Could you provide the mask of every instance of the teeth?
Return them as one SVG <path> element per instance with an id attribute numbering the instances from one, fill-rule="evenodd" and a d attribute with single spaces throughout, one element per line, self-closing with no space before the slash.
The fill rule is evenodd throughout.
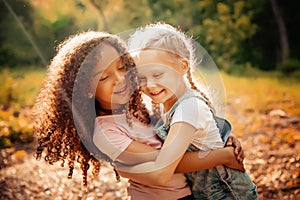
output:
<path id="1" fill-rule="evenodd" d="M 154 92 L 150 92 L 154 95 L 156 95 L 160 93 L 162 91 L 158 91 Z"/>
<path id="2" fill-rule="evenodd" d="M 121 93 L 125 91 L 126 90 L 126 86 L 124 86 L 124 87 L 114 93 Z"/>

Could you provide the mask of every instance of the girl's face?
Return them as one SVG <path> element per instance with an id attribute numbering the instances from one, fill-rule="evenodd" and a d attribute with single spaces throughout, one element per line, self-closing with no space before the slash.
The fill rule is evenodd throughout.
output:
<path id="1" fill-rule="evenodd" d="M 166 52 L 158 50 L 143 50 L 140 54 L 136 61 L 138 72 L 139 77 L 142 91 L 147 95 L 152 98 L 153 101 L 157 103 L 163 103 L 166 110 L 174 104 L 180 96 L 182 96 L 188 89 L 184 81 L 183 76 L 186 72 L 186 67 L 188 70 L 188 66 L 184 66 L 180 63 L 178 58 L 173 54 Z"/>
<path id="2" fill-rule="evenodd" d="M 125 75 L 127 71 L 124 66 L 120 57 L 115 48 L 107 44 L 102 46 L 100 61 L 96 67 L 96 71 L 94 77 L 98 81 L 96 89 L 95 97 L 100 104 L 102 108 L 107 109 L 117 109 L 127 103 L 129 98 L 130 92 L 130 88 L 128 83 L 125 79 Z"/>

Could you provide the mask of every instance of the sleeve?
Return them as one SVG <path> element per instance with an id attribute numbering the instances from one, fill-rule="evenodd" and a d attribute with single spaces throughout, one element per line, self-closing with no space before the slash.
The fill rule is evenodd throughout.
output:
<path id="1" fill-rule="evenodd" d="M 209 124 L 210 120 L 213 116 L 211 111 L 208 105 L 202 100 L 198 98 L 194 97 L 183 100 L 180 104 L 179 104 L 175 111 L 173 117 L 172 115 L 172 120 L 170 125 L 172 125 L 177 122 L 184 122 L 189 124 L 193 126 L 194 128 L 199 129 L 206 129 Z"/>
<path id="2" fill-rule="evenodd" d="M 125 150 L 130 144 L 133 140 L 126 134 L 127 133 L 115 124 L 110 122 L 105 122 L 101 123 L 96 119 L 94 128 L 94 132 L 93 139 L 94 143 L 99 149 L 101 151 L 107 155 L 113 160 L 116 160 L 121 153 L 125 151 Z"/>

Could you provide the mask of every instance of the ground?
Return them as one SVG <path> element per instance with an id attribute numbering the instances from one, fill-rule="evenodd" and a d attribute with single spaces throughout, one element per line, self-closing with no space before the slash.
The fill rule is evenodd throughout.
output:
<path id="1" fill-rule="evenodd" d="M 228 115 L 234 123 L 233 126 L 240 124 L 244 124 L 245 131 L 242 135 L 235 131 L 237 137 L 241 140 L 245 153 L 245 167 L 258 188 L 259 196 L 261 200 L 269 200 L 300 199 L 300 142 L 298 137 L 300 129 L 300 120 L 297 118 L 291 118 L 283 115 L 279 112 L 275 112 L 262 115 L 256 115 L 253 119 L 253 114 L 239 113 L 231 109 Z M 28 200 L 32 199 L 55 200 L 72 200 L 76 199 L 91 200 L 97 199 L 110 200 L 119 200 L 126 199 L 126 192 L 127 180 L 123 179 L 118 183 L 115 178 L 113 170 L 108 166 L 104 166 L 101 170 L 100 176 L 96 178 L 90 183 L 86 192 L 83 191 L 81 185 L 81 175 L 78 169 L 74 171 L 73 180 L 67 178 L 67 170 L 59 165 L 48 165 L 43 161 L 37 161 L 33 156 L 34 144 L 27 144 L 25 145 L 17 145 L 13 148 L 1 150 L 0 159 L 0 200 Z M 278 133 L 288 129 L 295 132 L 292 139 L 279 137 Z M 254 122 L 259 122 L 260 126 L 250 127 Z"/>

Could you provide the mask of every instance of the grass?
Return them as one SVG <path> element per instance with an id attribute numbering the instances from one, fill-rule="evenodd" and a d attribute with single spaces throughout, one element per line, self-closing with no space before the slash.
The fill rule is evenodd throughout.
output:
<path id="1" fill-rule="evenodd" d="M 263 135 L 260 142 L 270 143 L 274 146 L 281 144 L 282 142 L 292 144 L 300 139 L 299 123 L 293 124 L 289 123 L 284 119 L 291 118 L 295 118 L 299 120 L 300 116 L 300 95 L 299 91 L 300 87 L 299 81 L 293 79 L 289 80 L 285 79 L 285 80 L 272 77 L 268 77 L 264 76 L 260 77 L 246 77 L 230 76 L 226 74 L 222 74 L 227 97 L 227 111 L 226 118 L 233 124 L 234 130 L 234 134 L 239 137 L 250 136 L 254 134 L 258 134 Z M 284 117 L 277 116 L 273 116 L 269 113 L 272 111 L 278 111 L 283 113 Z"/>
<path id="2" fill-rule="evenodd" d="M 226 91 L 227 99 L 227 104 L 234 104 L 235 108 L 247 112 L 251 112 L 265 114 L 272 110 L 280 109 L 284 111 L 288 116 L 295 117 L 300 117 L 300 95 L 299 91 L 300 87 L 300 83 L 295 80 L 279 80 L 278 78 L 266 77 L 260 77 L 256 78 L 252 77 L 244 77 L 230 76 L 226 74 L 222 74 L 223 79 Z"/>

